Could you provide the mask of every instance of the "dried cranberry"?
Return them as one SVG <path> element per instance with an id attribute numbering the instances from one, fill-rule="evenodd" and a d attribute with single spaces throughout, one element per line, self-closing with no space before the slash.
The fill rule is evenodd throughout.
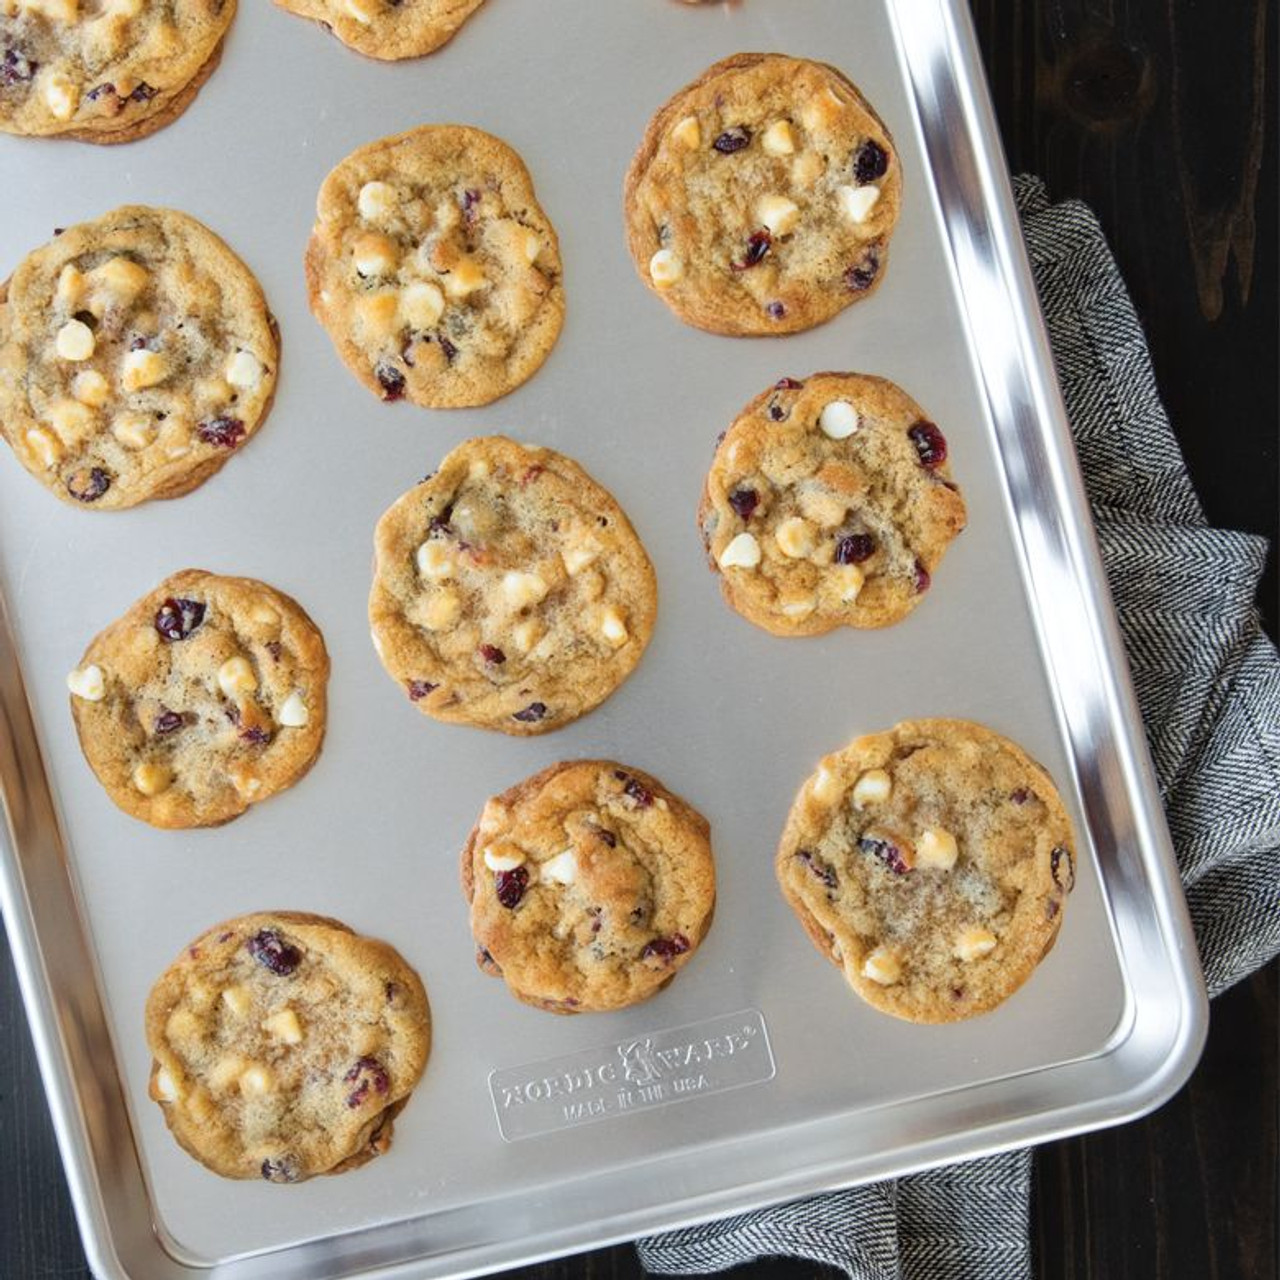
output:
<path id="1" fill-rule="evenodd" d="M 403 397 L 405 390 L 405 379 L 403 373 L 393 366 L 385 363 L 380 363 L 375 368 L 374 373 L 383 392 L 382 398 L 386 401 L 395 401 Z"/>
<path id="2" fill-rule="evenodd" d="M 912 426 L 907 433 L 915 447 L 922 465 L 931 469 L 941 465 L 947 458 L 947 446 L 945 438 L 935 424 L 925 421 L 921 421 Z"/>
<path id="3" fill-rule="evenodd" d="M 916 560 L 914 567 L 914 585 L 917 593 L 924 593 L 931 585 L 931 576 L 929 572 L 919 560 Z"/>
<path id="4" fill-rule="evenodd" d="M 786 307 L 781 301 L 772 301 L 766 306 L 766 311 L 770 318 L 778 321 L 786 317 Z"/>
<path id="5" fill-rule="evenodd" d="M 593 833 L 610 848 L 617 848 L 617 837 L 610 831 L 603 828 L 594 828 Z"/>
<path id="6" fill-rule="evenodd" d="M 7 48 L 0 60 L 0 85 L 8 86 L 31 82 L 40 64 L 11 48 Z"/>
<path id="7" fill-rule="evenodd" d="M 1060 909 L 1058 900 L 1055 898 L 1050 898 L 1046 904 L 1046 919 L 1052 921 L 1057 915 Z"/>
<path id="8" fill-rule="evenodd" d="M 736 514 L 744 521 L 750 520 L 759 503 L 759 496 L 755 489 L 744 487 L 732 490 L 728 496 L 729 504 Z"/>
<path id="9" fill-rule="evenodd" d="M 197 433 L 205 443 L 216 446 L 229 449 L 236 447 L 246 434 L 243 421 L 223 414 L 214 418 L 205 420 L 197 424 Z"/>
<path id="10" fill-rule="evenodd" d="M 390 1084 L 389 1077 L 384 1067 L 375 1058 L 364 1056 L 359 1059 L 344 1076 L 344 1082 L 357 1085 L 347 1096 L 346 1105 L 352 1109 L 358 1108 L 367 1098 L 371 1087 L 378 1095 L 385 1095 L 389 1090 Z"/>
<path id="11" fill-rule="evenodd" d="M 615 770 L 615 778 L 624 783 L 623 791 L 635 804 L 639 808 L 650 808 L 654 802 L 654 795 L 635 778 L 619 770 Z"/>
<path id="12" fill-rule="evenodd" d="M 806 864 L 810 872 L 828 888 L 835 889 L 838 885 L 838 879 L 835 869 L 817 857 L 810 850 L 799 850 L 795 856 Z"/>
<path id="13" fill-rule="evenodd" d="M 526 469 L 522 474 L 519 481 L 521 486 L 525 486 L 534 481 L 545 472 L 545 467 L 539 464 L 534 464 Z"/>
<path id="14" fill-rule="evenodd" d="M 299 1170 L 296 1160 L 291 1156 L 286 1155 L 281 1157 L 264 1159 L 261 1165 L 261 1176 L 267 1181 L 280 1184 L 288 1184 L 296 1182 L 299 1176 Z"/>
<path id="15" fill-rule="evenodd" d="M 875 142 L 867 139 L 856 152 L 853 161 L 854 176 L 858 185 L 865 185 L 873 182 L 885 174 L 888 167 L 888 154 Z"/>
<path id="16" fill-rule="evenodd" d="M 800 381 L 789 377 L 783 377 L 775 385 L 775 390 L 797 390 L 802 388 L 804 384 Z"/>
<path id="17" fill-rule="evenodd" d="M 1070 850 L 1063 846 L 1055 846 L 1051 852 L 1051 874 L 1056 885 L 1065 893 L 1069 893 L 1073 890 L 1075 882 L 1074 862 Z M 1065 874 L 1062 868 L 1065 862 Z"/>
<path id="18" fill-rule="evenodd" d="M 910 870 L 903 858 L 900 850 L 890 842 L 885 840 L 864 836 L 857 842 L 862 851 L 878 858 L 884 862 L 894 874 L 901 875 L 905 874 Z"/>
<path id="19" fill-rule="evenodd" d="M 239 737 L 243 740 L 254 745 L 261 745 L 270 741 L 271 737 L 270 731 L 260 726 L 251 726 L 240 730 Z"/>
<path id="20" fill-rule="evenodd" d="M 752 233 L 747 243 L 747 247 L 742 261 L 731 263 L 733 271 L 741 271 L 749 269 L 760 263 L 768 254 L 772 244 L 772 236 L 767 228 L 762 228 Z"/>
<path id="21" fill-rule="evenodd" d="M 518 906 L 527 889 L 529 877 L 527 869 L 522 865 L 513 869 L 497 872 L 495 876 L 495 892 L 500 905 L 511 910 Z"/>
<path id="22" fill-rule="evenodd" d="M 467 222 L 472 223 L 475 218 L 475 206 L 481 201 L 481 193 L 474 189 L 467 189 L 463 193 L 460 203 L 462 211 Z"/>
<path id="23" fill-rule="evenodd" d="M 441 534 L 447 536 L 452 536 L 453 530 L 450 523 L 454 507 L 454 503 L 450 502 L 436 515 L 430 519 L 428 527 L 429 534 Z"/>
<path id="24" fill-rule="evenodd" d="M 157 90 L 145 82 L 140 82 L 128 96 L 128 101 L 139 103 L 150 101 L 157 95 Z"/>
<path id="25" fill-rule="evenodd" d="M 878 249 L 871 247 L 865 253 L 860 262 L 848 268 L 844 274 L 845 285 L 853 292 L 862 292 L 868 290 L 874 283 L 879 273 L 881 262 Z"/>
<path id="26" fill-rule="evenodd" d="M 155 735 L 162 736 L 170 734 L 182 728 L 185 723 L 185 718 L 183 714 L 162 708 L 160 713 L 155 720 L 153 730 Z"/>
<path id="27" fill-rule="evenodd" d="M 439 684 L 418 680 L 408 681 L 407 688 L 410 701 L 418 701 L 424 698 L 437 688 Z"/>
<path id="28" fill-rule="evenodd" d="M 712 144 L 714 149 L 721 154 L 733 154 L 745 148 L 750 144 L 752 137 L 752 131 L 745 126 L 735 126 L 720 134 Z"/>
<path id="29" fill-rule="evenodd" d="M 116 96 L 115 87 L 113 83 L 105 82 L 94 87 L 85 95 L 88 100 L 95 101 L 107 96 Z"/>
<path id="30" fill-rule="evenodd" d="M 1026 803 L 1031 797 L 1031 792 L 1024 788 L 1017 788 L 1011 793 L 1009 798 L 1012 803 L 1020 806 Z"/>
<path id="31" fill-rule="evenodd" d="M 500 665 L 506 662 L 506 654 L 499 648 L 490 644 L 483 644 L 479 646 L 479 653 L 487 664 L 494 665 Z"/>
<path id="32" fill-rule="evenodd" d="M 690 943 L 684 935 L 677 933 L 668 938 L 656 938 L 645 944 L 640 953 L 640 958 L 645 959 L 656 956 L 666 962 L 670 962 L 673 958 L 690 950 Z"/>
<path id="33" fill-rule="evenodd" d="M 842 565 L 859 564 L 864 562 L 872 556 L 876 549 L 876 539 L 871 535 L 864 532 L 845 536 L 838 540 L 834 557 L 835 563 Z"/>
<path id="34" fill-rule="evenodd" d="M 185 640 L 203 624 L 207 607 L 202 602 L 186 599 L 167 598 L 155 614 L 154 623 L 155 628 L 164 639 L 171 642 Z"/>
<path id="35" fill-rule="evenodd" d="M 77 500 L 86 504 L 94 502 L 101 498 L 110 488 L 111 477 L 103 468 L 95 466 L 90 468 L 77 470 L 68 478 L 66 485 L 68 492 Z"/>
<path id="36" fill-rule="evenodd" d="M 533 723 L 542 720 L 547 711 L 546 704 L 536 701 L 529 704 L 526 708 L 513 714 L 513 719 L 526 723 Z"/>
<path id="37" fill-rule="evenodd" d="M 278 976 L 288 976 L 293 973 L 301 962 L 301 953 L 299 949 L 288 943 L 275 930 L 261 930 L 248 941 L 248 950 L 257 962 Z"/>
<path id="38" fill-rule="evenodd" d="M 438 340 L 442 351 L 445 356 L 448 363 L 452 364 L 458 353 L 458 349 L 448 338 L 441 336 Z"/>
<path id="39" fill-rule="evenodd" d="M 282 643 L 276 640 L 266 641 L 265 648 L 275 662 L 279 662 L 282 655 Z"/>

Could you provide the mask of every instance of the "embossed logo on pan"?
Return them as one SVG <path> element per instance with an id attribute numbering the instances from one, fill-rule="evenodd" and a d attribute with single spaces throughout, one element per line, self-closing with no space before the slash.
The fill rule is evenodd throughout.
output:
<path id="1" fill-rule="evenodd" d="M 490 1091 L 502 1138 L 512 1141 L 772 1080 L 776 1069 L 762 1013 L 748 1010 L 529 1064 L 494 1070 L 489 1077 Z"/>

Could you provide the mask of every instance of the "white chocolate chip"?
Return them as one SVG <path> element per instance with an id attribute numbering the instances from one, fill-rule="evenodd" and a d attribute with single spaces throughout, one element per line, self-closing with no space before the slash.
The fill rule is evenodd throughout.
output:
<path id="1" fill-rule="evenodd" d="M 505 574 L 502 581 L 502 587 L 507 603 L 512 607 L 518 609 L 537 604 L 547 595 L 549 589 L 547 584 L 538 574 L 512 571 Z"/>
<path id="2" fill-rule="evenodd" d="M 958 845 L 954 835 L 942 828 L 926 828 L 916 842 L 916 861 L 918 866 L 950 871 L 954 867 L 958 857 Z"/>
<path id="3" fill-rule="evenodd" d="M 655 287 L 662 289 L 670 287 L 684 276 L 684 268 L 682 263 L 672 250 L 663 248 L 654 253 L 649 264 L 650 277 Z"/>
<path id="4" fill-rule="evenodd" d="M 866 771 L 858 778 L 853 790 L 852 797 L 853 807 L 861 812 L 872 805 L 880 804 L 889 799 L 892 789 L 892 781 L 887 771 L 878 768 Z"/>
<path id="5" fill-rule="evenodd" d="M 262 1026 L 272 1037 L 286 1045 L 296 1045 L 303 1040 L 303 1031 L 299 1018 L 293 1009 L 287 1007 L 263 1020 Z"/>
<path id="6" fill-rule="evenodd" d="M 863 976 L 883 986 L 890 986 L 896 984 L 902 976 L 901 964 L 895 955 L 887 948 L 877 947 L 865 959 L 862 970 Z"/>
<path id="7" fill-rule="evenodd" d="M 112 423 L 112 434 L 121 443 L 130 448 L 139 450 L 147 447 L 155 439 L 156 429 L 153 420 L 145 414 L 129 411 L 117 414 Z"/>
<path id="8" fill-rule="evenodd" d="M 445 301 L 442 291 L 433 283 L 419 281 L 411 283 L 402 290 L 400 297 L 400 308 L 404 319 L 411 327 L 419 329 L 430 329 L 437 323 L 444 311 Z"/>
<path id="9" fill-rule="evenodd" d="M 277 627 L 281 621 L 279 613 L 269 605 L 261 601 L 253 604 L 249 615 L 252 621 L 262 626 L 269 627 Z"/>
<path id="10" fill-rule="evenodd" d="M 845 217 L 855 224 L 863 224 L 878 201 L 881 190 L 875 186 L 855 187 L 843 184 L 836 191 L 841 210 Z"/>
<path id="11" fill-rule="evenodd" d="M 575 883 L 577 872 L 576 858 L 573 849 L 568 849 L 541 864 L 539 871 L 541 882 L 553 882 L 567 886 Z"/>
<path id="12" fill-rule="evenodd" d="M 813 613 L 817 606 L 817 601 L 815 597 L 809 596 L 786 601 L 781 604 L 781 611 L 787 618 L 801 619 Z"/>
<path id="13" fill-rule="evenodd" d="M 424 621 L 427 628 L 433 631 L 441 631 L 448 630 L 455 626 L 461 615 L 462 601 L 454 591 L 444 591 L 434 596 L 428 603 L 425 610 Z"/>
<path id="14" fill-rule="evenodd" d="M 980 926 L 971 926 L 962 930 L 955 940 L 954 953 L 957 958 L 967 962 L 980 958 L 994 950 L 998 943 L 997 937 L 989 930 Z"/>
<path id="15" fill-rule="evenodd" d="M 463 257 L 444 278 L 445 293 L 452 299 L 462 299 L 487 286 L 488 281 L 478 263 L 470 257 Z"/>
<path id="16" fill-rule="evenodd" d="M 102 669 L 94 663 L 82 668 L 74 670 L 66 677 L 67 687 L 72 694 L 86 701 L 95 702 L 102 701 L 105 696 L 105 682 Z"/>
<path id="17" fill-rule="evenodd" d="M 791 155 L 795 150 L 794 131 L 787 120 L 779 120 L 770 125 L 761 138 L 762 148 L 766 154 L 776 157 Z"/>
<path id="18" fill-rule="evenodd" d="M 356 271 L 362 278 L 375 278 L 392 274 L 398 266 L 398 253 L 395 243 L 382 234 L 368 233 L 361 236 L 353 245 L 353 260 Z"/>
<path id="19" fill-rule="evenodd" d="M 377 15 L 378 10 L 373 0 L 342 0 L 343 7 L 348 15 L 363 25 L 371 25 Z"/>
<path id="20" fill-rule="evenodd" d="M 701 132 L 697 118 L 693 116 L 687 116 L 674 126 L 672 130 L 672 137 L 683 146 L 690 150 L 695 150 L 700 146 L 701 138 Z"/>
<path id="21" fill-rule="evenodd" d="M 824 528 L 835 528 L 843 524 L 849 508 L 847 500 L 821 489 L 802 489 L 798 496 L 798 504 L 804 517 Z"/>
<path id="22" fill-rule="evenodd" d="M 483 851 L 483 860 L 486 867 L 490 870 L 496 872 L 504 872 L 513 870 L 526 863 L 526 857 L 517 847 L 509 843 L 504 842 L 501 846 L 490 846 Z"/>
<path id="23" fill-rule="evenodd" d="M 32 428 L 26 432 L 25 439 L 28 446 L 46 470 L 53 469 L 61 458 L 62 448 L 59 442 L 48 432 L 39 428 Z"/>
<path id="24" fill-rule="evenodd" d="M 241 1075 L 249 1064 L 247 1059 L 238 1054 L 228 1054 L 217 1061 L 208 1070 L 206 1079 L 209 1088 L 215 1091 L 221 1091 L 238 1082 Z"/>
<path id="25" fill-rule="evenodd" d="M 254 692 L 258 687 L 258 682 L 251 665 L 243 655 L 236 655 L 223 662 L 217 671 L 217 681 L 222 694 L 233 701 L 241 693 Z"/>
<path id="26" fill-rule="evenodd" d="M 155 1079 L 155 1087 L 161 1101 L 170 1103 L 177 1100 L 179 1095 L 177 1086 L 170 1071 L 166 1068 L 161 1068 L 157 1073 Z"/>
<path id="27" fill-rule="evenodd" d="M 246 1068 L 239 1077 L 239 1084 L 242 1094 L 246 1096 L 261 1096 L 271 1092 L 275 1086 L 275 1082 L 273 1074 L 269 1068 L 263 1064 L 253 1063 Z"/>
<path id="28" fill-rule="evenodd" d="M 221 998 L 226 1007 L 238 1018 L 244 1018 L 249 1012 L 253 1004 L 252 993 L 248 987 L 240 985 L 224 988 L 221 994 Z"/>
<path id="29" fill-rule="evenodd" d="M 440 539 L 430 539 L 420 545 L 416 553 L 416 562 L 418 570 L 424 577 L 435 580 L 441 580 L 450 577 L 454 570 L 454 560 L 452 552 L 445 542 Z"/>
<path id="30" fill-rule="evenodd" d="M 823 409 L 819 418 L 819 426 L 822 432 L 830 438 L 836 440 L 843 440 L 857 432 L 861 424 L 860 415 L 850 402 L 842 400 L 829 402 Z"/>
<path id="31" fill-rule="evenodd" d="M 857 564 L 838 566 L 836 572 L 836 585 L 841 601 L 845 603 L 852 603 L 856 601 L 865 583 L 865 573 Z"/>
<path id="32" fill-rule="evenodd" d="M 283 727 L 305 727 L 309 721 L 309 709 L 300 692 L 295 691 L 290 694 L 281 707 L 277 717 L 277 723 Z"/>
<path id="33" fill-rule="evenodd" d="M 63 359 L 75 362 L 87 360 L 93 355 L 96 345 L 93 329 L 79 320 L 73 319 L 62 326 L 56 335 L 55 348 L 58 355 Z"/>
<path id="34" fill-rule="evenodd" d="M 51 114 L 60 121 L 70 120 L 75 113 L 80 99 L 80 91 L 75 82 L 65 75 L 55 71 L 46 79 L 43 89 L 43 96 Z"/>
<path id="35" fill-rule="evenodd" d="M 86 287 L 85 277 L 74 265 L 68 264 L 62 269 L 57 283 L 55 297 L 57 304 L 66 311 L 73 311 L 77 309 Z"/>
<path id="36" fill-rule="evenodd" d="M 368 335 L 375 337 L 388 337 L 396 332 L 399 322 L 399 294 L 393 290 L 382 290 L 359 297 L 356 303 L 356 316 L 359 327 Z"/>
<path id="37" fill-rule="evenodd" d="M 133 784 L 142 795 L 152 797 L 166 790 L 172 780 L 172 775 L 168 768 L 160 764 L 144 762 L 135 767 L 132 776 Z"/>
<path id="38" fill-rule="evenodd" d="M 799 208 L 791 199 L 777 195 L 768 195 L 761 198 L 756 206 L 756 219 L 774 235 L 783 237 L 794 230 L 799 218 Z"/>
<path id="39" fill-rule="evenodd" d="M 159 353 L 143 348 L 127 352 L 123 364 L 122 383 L 126 391 L 131 392 L 151 387 L 160 383 L 168 376 L 168 364 Z"/>
<path id="40" fill-rule="evenodd" d="M 233 387 L 245 390 L 255 389 L 260 383 L 263 371 L 263 366 L 253 353 L 246 350 L 238 350 L 229 358 L 224 371 L 225 380 Z"/>
<path id="41" fill-rule="evenodd" d="M 577 542 L 562 551 L 562 557 L 567 573 L 571 576 L 575 575 L 596 561 L 602 550 L 600 544 L 593 539 L 588 539 L 583 541 Z"/>
<path id="42" fill-rule="evenodd" d="M 625 644 L 629 638 L 629 633 L 623 619 L 616 609 L 607 606 L 602 612 L 600 625 L 603 636 L 613 647 L 618 648 Z"/>
<path id="43" fill-rule="evenodd" d="M 781 551 L 787 556 L 793 558 L 802 558 L 808 556 L 814 547 L 813 527 L 801 517 L 790 517 L 779 524 L 775 533 L 775 539 Z"/>
<path id="44" fill-rule="evenodd" d="M 822 132 L 837 119 L 844 106 L 843 101 L 828 87 L 807 103 L 802 111 L 801 118 L 806 128 L 813 132 Z"/>
<path id="45" fill-rule="evenodd" d="M 511 636 L 517 651 L 522 654 L 528 654 L 543 636 L 543 630 L 540 624 L 534 619 L 526 619 L 515 625 L 512 629 Z"/>
<path id="46" fill-rule="evenodd" d="M 526 229 L 523 238 L 524 256 L 529 264 L 535 264 L 542 251 L 542 242 L 539 236 L 531 229 Z"/>
<path id="47" fill-rule="evenodd" d="M 127 306 L 136 301 L 151 277 L 146 269 L 129 259 L 117 256 L 107 260 L 88 273 L 85 280 L 93 296 L 90 309 L 98 316 L 105 310 L 104 301 L 121 306 Z"/>
<path id="48" fill-rule="evenodd" d="M 362 186 L 358 195 L 357 204 L 360 217 L 371 222 L 380 222 L 391 216 L 397 208 L 397 196 L 394 188 L 385 182 L 371 181 Z"/>
<path id="49" fill-rule="evenodd" d="M 734 537 L 718 556 L 718 563 L 722 569 L 737 568 L 753 569 L 759 565 L 762 557 L 759 544 L 752 534 L 744 532 Z"/>
<path id="50" fill-rule="evenodd" d="M 250 766 L 242 764 L 238 764 L 228 769 L 228 776 L 238 793 L 245 798 L 252 798 L 261 788 L 261 780 Z"/>
<path id="51" fill-rule="evenodd" d="M 100 408 L 106 403 L 110 395 L 110 386 L 105 377 L 95 370 L 84 370 L 76 375 L 72 383 L 73 396 L 79 402 L 89 407 Z"/>
<path id="52" fill-rule="evenodd" d="M 63 442 L 69 444 L 76 444 L 97 427 L 97 417 L 91 409 L 75 400 L 67 399 L 59 399 L 46 406 L 45 416 Z"/>
<path id="53" fill-rule="evenodd" d="M 837 774 L 822 764 L 813 777 L 810 787 L 811 796 L 822 805 L 833 805 L 840 799 L 843 793 L 843 789 Z"/>

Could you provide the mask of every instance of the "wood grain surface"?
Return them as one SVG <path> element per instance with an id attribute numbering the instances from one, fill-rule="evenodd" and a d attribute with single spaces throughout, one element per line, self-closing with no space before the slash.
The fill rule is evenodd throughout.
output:
<path id="1" fill-rule="evenodd" d="M 1160 388 L 1211 522 L 1276 538 L 1280 215 L 1277 209 L 1277 48 L 1280 0 L 972 0 L 1011 169 L 1046 177 L 1053 198 L 1081 197 L 1098 212 L 1147 329 Z M 1280 979 L 1274 964 L 1214 1004 L 1208 1051 L 1188 1087 L 1156 1115 L 1117 1130 L 1047 1146 L 1038 1152 L 1033 1233 L 1038 1275 L 1056 1280 L 1277 1280 L 1277 1130 Z M 9 958 L 6 950 L 0 960 L 0 1277 L 7 1280 L 87 1276 Z M 631 1280 L 641 1273 L 633 1251 L 623 1246 L 527 1269 L 524 1280 Z M 758 1280 L 799 1280 L 823 1269 L 785 1261 L 765 1261 L 744 1269 Z M 1277 619 L 1275 542 L 1260 603 L 1273 638 Z"/>

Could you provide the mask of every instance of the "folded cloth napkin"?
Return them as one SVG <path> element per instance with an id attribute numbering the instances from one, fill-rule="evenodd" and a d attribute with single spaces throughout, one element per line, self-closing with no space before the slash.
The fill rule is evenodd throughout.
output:
<path id="1" fill-rule="evenodd" d="M 1267 545 L 1259 538 L 1208 527 L 1160 401 L 1141 327 L 1095 216 L 1076 201 L 1051 206 L 1039 179 L 1015 178 L 1017 203 L 1190 909 L 1208 989 L 1214 996 L 1280 953 L 1280 659 L 1259 625 L 1254 603 Z M 744 1215 L 637 1242 L 644 1267 L 656 1273 L 714 1272 L 766 1255 L 795 1256 L 836 1266 L 856 1280 L 1030 1280 L 1030 1151 L 1018 1151 Z"/>

